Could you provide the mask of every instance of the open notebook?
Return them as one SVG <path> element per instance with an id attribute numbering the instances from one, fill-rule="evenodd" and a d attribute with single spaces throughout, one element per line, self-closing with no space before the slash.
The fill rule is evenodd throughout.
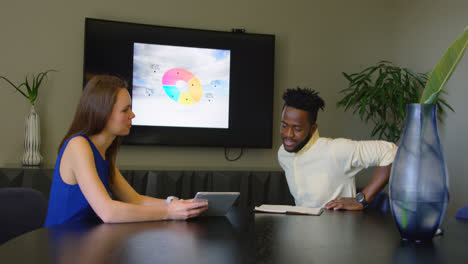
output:
<path id="1" fill-rule="evenodd" d="M 323 208 L 313 208 L 296 206 L 282 205 L 276 205 L 264 204 L 258 207 L 255 207 L 255 211 L 259 212 L 270 213 L 295 214 L 312 215 L 318 216 L 323 212 Z"/>

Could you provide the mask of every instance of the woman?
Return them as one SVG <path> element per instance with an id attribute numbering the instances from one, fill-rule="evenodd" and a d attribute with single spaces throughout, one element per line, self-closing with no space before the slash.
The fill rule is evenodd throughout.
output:
<path id="1" fill-rule="evenodd" d="M 86 85 L 80 100 L 74 119 L 70 128 L 60 145 L 58 157 L 56 162 L 50 196 L 48 213 L 45 226 L 81 220 L 97 216 L 106 223 L 132 222 L 171 219 L 186 219 L 197 216 L 207 208 L 207 202 L 194 202 L 190 200 L 174 200 L 165 205 L 165 200 L 140 195 L 129 185 L 115 165 L 116 156 L 120 143 L 120 137 L 129 134 L 131 126 L 131 121 L 135 116 L 131 109 L 131 99 L 126 87 L 126 82 L 114 76 L 99 75 L 92 78 Z M 108 193 L 112 193 L 117 200 L 112 199 Z"/>

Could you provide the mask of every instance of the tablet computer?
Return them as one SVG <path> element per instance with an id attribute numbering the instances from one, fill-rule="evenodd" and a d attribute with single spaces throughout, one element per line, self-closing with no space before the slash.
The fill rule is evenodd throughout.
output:
<path id="1" fill-rule="evenodd" d="M 236 201 L 240 194 L 239 192 L 198 192 L 195 197 L 193 201 L 208 200 L 208 209 L 199 216 L 225 216 L 232 207 L 235 201 Z"/>

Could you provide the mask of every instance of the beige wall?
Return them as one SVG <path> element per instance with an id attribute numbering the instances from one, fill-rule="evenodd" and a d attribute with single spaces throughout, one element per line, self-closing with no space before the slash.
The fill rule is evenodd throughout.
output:
<path id="1" fill-rule="evenodd" d="M 384 58 L 420 71 L 429 70 L 468 22 L 462 10 L 468 10 L 468 3 L 464 1 L 414 1 L 410 4 L 402 0 L 396 1 L 374 0 L 342 1 L 297 0 L 287 1 L 272 0 L 238 1 L 213 0 L 145 1 L 58 1 L 49 0 L 37 1 L 7 1 L 3 3 L 0 12 L 0 74 L 4 74 L 15 80 L 21 80 L 26 73 L 33 73 L 50 68 L 58 69 L 59 73 L 52 73 L 41 89 L 37 103 L 37 109 L 41 117 L 42 149 L 45 167 L 53 167 L 56 156 L 56 148 L 69 125 L 81 92 L 83 55 L 84 18 L 88 17 L 160 25 L 228 31 L 232 28 L 245 28 L 247 32 L 276 34 L 274 133 L 273 149 L 247 149 L 239 161 L 229 162 L 224 159 L 224 150 L 219 148 L 140 146 L 123 146 L 117 162 L 121 168 L 212 170 L 280 170 L 276 157 L 276 150 L 281 144 L 278 131 L 282 92 L 287 88 L 299 85 L 312 87 L 320 91 L 327 104 L 326 111 L 319 116 L 320 133 L 324 136 L 362 139 L 369 138 L 369 126 L 362 125 L 358 119 L 350 114 L 336 109 L 335 104 L 340 97 L 338 93 L 346 85 L 341 72 L 353 72 Z M 466 57 L 448 85 L 449 96 L 448 100 L 456 109 L 456 114 L 450 115 L 441 133 L 452 178 L 452 205 L 459 206 L 468 202 L 468 194 L 461 188 L 468 185 L 465 178 L 463 164 L 465 160 L 461 151 L 466 143 L 456 139 L 459 135 L 468 131 L 466 119 L 468 108 L 462 101 L 466 96 L 468 61 Z M 0 83 L 0 122 L 2 126 L 0 141 L 0 167 L 19 167 L 22 150 L 24 118 L 29 109 L 27 101 L 10 90 L 4 83 Z M 366 182 L 368 176 L 359 180 Z"/>

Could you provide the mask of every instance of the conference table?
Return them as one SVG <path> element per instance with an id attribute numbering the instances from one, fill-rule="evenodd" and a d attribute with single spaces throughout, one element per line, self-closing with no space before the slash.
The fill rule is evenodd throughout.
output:
<path id="1" fill-rule="evenodd" d="M 99 221 L 79 222 L 35 230 L 11 240 L 0 246 L 0 263 L 224 263 L 370 263 L 468 263 L 468 221 L 446 216 L 442 225 L 443 235 L 437 236 L 428 242 L 419 243 L 402 241 L 391 214 L 386 214 L 370 211 L 325 211 L 319 216 L 254 213 L 252 208 L 233 208 L 226 217 L 201 217 L 184 221 L 163 221 L 117 224 L 104 224 Z"/>

